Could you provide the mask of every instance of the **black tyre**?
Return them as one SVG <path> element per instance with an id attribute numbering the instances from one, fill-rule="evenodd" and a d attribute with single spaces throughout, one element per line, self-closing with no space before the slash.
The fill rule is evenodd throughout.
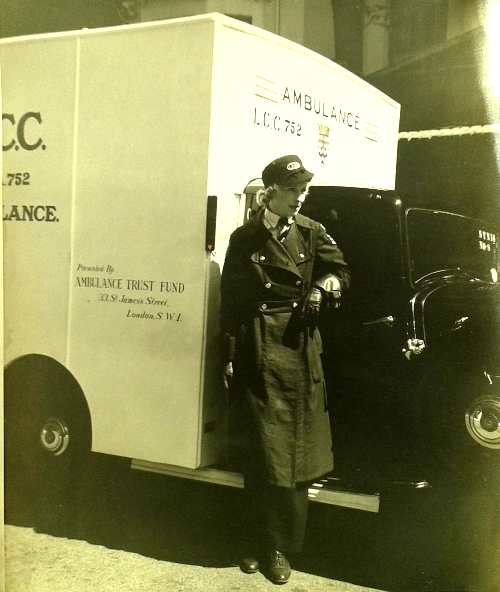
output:
<path id="1" fill-rule="evenodd" d="M 498 479 L 500 464 L 500 394 L 499 387 L 489 375 L 455 368 L 446 370 L 439 380 L 434 380 L 424 394 L 425 400 L 420 419 L 421 432 L 423 439 L 423 454 L 433 462 L 433 466 L 439 475 L 457 477 L 463 480 L 474 478 L 482 481 Z"/>
<path id="2" fill-rule="evenodd" d="M 22 523 L 38 522 L 44 517 L 54 517 L 63 512 L 78 482 L 78 474 L 90 452 L 91 444 L 91 429 L 89 412 L 83 394 L 72 377 L 61 365 L 43 356 L 28 356 L 17 361 L 5 371 L 5 468 L 6 514 L 7 522 Z"/>

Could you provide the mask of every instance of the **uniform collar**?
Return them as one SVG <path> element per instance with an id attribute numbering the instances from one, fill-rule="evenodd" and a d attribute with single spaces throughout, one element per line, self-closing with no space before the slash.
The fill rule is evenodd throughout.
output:
<path id="1" fill-rule="evenodd" d="M 270 230 L 276 228 L 281 217 L 273 212 L 269 209 L 265 207 L 263 218 L 262 220 L 265 227 Z M 287 220 L 288 224 L 291 225 L 294 223 L 294 217 L 290 216 Z"/>

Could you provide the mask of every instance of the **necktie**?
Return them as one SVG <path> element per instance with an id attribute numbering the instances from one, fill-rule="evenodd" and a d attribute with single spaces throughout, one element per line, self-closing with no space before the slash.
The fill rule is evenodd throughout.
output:
<path id="1" fill-rule="evenodd" d="M 286 237 L 291 226 L 289 222 L 289 218 L 283 217 L 279 219 L 277 226 L 277 237 L 278 241 L 282 242 Z"/>

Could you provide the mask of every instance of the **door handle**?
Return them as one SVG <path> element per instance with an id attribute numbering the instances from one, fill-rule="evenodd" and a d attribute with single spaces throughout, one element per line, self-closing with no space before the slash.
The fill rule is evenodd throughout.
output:
<path id="1" fill-rule="evenodd" d="M 389 316 L 382 317 L 374 320 L 362 322 L 363 326 L 370 326 L 374 325 L 381 324 L 391 327 L 393 326 L 395 322 L 395 318 L 391 315 L 387 315 Z"/>

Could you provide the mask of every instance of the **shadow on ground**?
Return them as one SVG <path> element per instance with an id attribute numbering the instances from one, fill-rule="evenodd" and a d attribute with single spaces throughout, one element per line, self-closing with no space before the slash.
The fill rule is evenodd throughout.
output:
<path id="1" fill-rule="evenodd" d="M 400 492 L 382 497 L 381 513 L 374 514 L 311 503 L 309 523 L 304 554 L 294 560 L 294 567 L 304 572 L 364 586 L 397 592 L 498 592 L 500 588 L 500 492 L 477 484 L 465 492 L 461 489 L 440 488 L 414 493 Z M 6 523 L 22 526 L 33 526 L 40 532 L 130 552 L 160 560 L 211 567 L 224 567 L 236 564 L 241 551 L 240 521 L 242 494 L 241 490 L 133 471 L 126 460 L 93 455 L 85 471 L 76 475 L 69 474 L 62 491 L 49 476 L 36 492 L 25 486 L 21 490 L 12 482 L 6 492 Z"/>

